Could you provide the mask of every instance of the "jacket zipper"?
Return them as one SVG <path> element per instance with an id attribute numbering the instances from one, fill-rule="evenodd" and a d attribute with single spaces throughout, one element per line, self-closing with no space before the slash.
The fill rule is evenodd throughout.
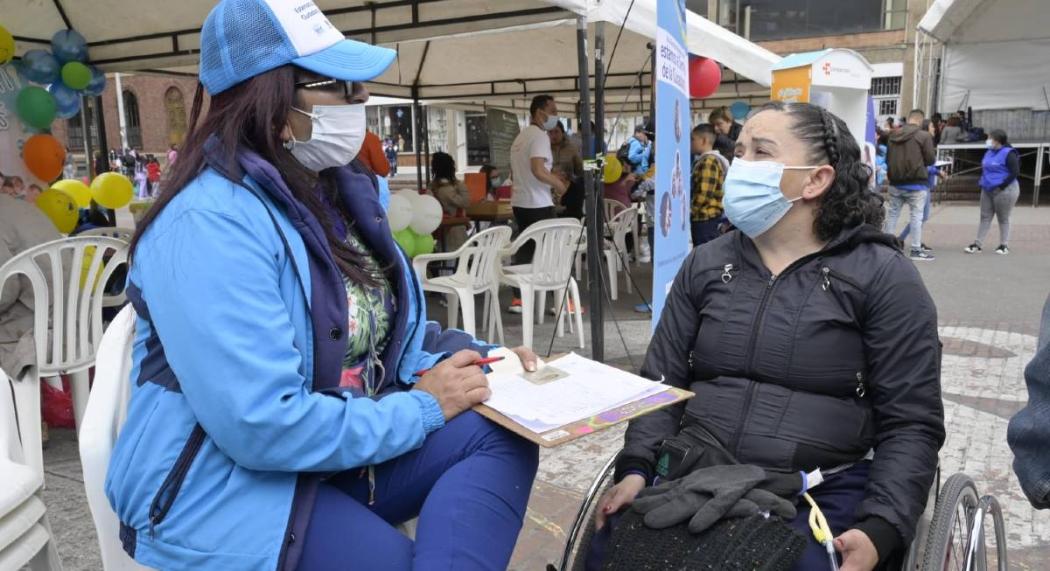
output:
<path id="1" fill-rule="evenodd" d="M 791 264 L 778 275 L 771 275 L 768 281 L 753 323 L 751 337 L 749 341 L 747 356 L 748 372 L 753 373 L 755 357 L 755 349 L 768 302 L 780 277 L 785 276 L 796 268 L 815 258 L 819 258 L 824 252 L 819 252 L 799 259 Z M 746 417 L 758 386 L 757 381 L 751 380 L 741 413 L 745 416 L 746 425 Z M 731 448 L 735 455 L 739 454 L 739 444 L 743 430 L 741 429 L 734 434 Z M 726 274 L 731 268 L 730 264 L 726 269 Z"/>
<path id="2" fill-rule="evenodd" d="M 149 513 L 149 530 L 151 538 L 155 537 L 155 527 L 164 521 L 176 498 L 186 477 L 194 459 L 201 449 L 206 434 L 200 424 L 195 424 L 191 433 L 168 475 L 157 492 L 150 506 Z"/>
<path id="3" fill-rule="evenodd" d="M 851 279 L 833 270 L 827 266 L 822 266 L 822 287 L 826 292 L 830 287 L 830 278 L 834 278 L 852 286 L 861 291 L 865 290 L 861 286 Z"/>

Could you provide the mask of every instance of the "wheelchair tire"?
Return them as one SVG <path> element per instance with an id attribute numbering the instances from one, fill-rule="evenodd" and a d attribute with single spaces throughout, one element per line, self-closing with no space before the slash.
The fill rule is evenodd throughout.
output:
<path id="1" fill-rule="evenodd" d="M 586 523 L 580 538 L 576 541 L 577 549 L 572 562 L 571 571 L 585 571 L 587 558 L 591 542 L 596 532 L 596 521 L 595 519 L 598 502 L 602 496 L 613 484 L 611 473 L 608 473 L 599 492 L 586 515 Z"/>
<path id="2" fill-rule="evenodd" d="M 972 523 L 980 502 L 976 486 L 970 477 L 958 472 L 947 480 L 937 501 L 930 527 L 921 569 L 923 571 L 966 571 L 966 553 L 972 528 Z"/>

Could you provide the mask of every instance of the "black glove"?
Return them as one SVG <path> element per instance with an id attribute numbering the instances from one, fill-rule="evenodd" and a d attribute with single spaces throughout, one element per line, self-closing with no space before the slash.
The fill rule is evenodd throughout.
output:
<path id="1" fill-rule="evenodd" d="M 747 465 L 724 465 L 700 469 L 678 479 L 642 491 L 632 506 L 633 510 L 644 515 L 644 525 L 656 529 L 664 529 L 689 520 L 689 531 L 695 534 L 703 532 L 721 519 L 749 492 L 766 477 L 766 472 L 757 466 Z"/>

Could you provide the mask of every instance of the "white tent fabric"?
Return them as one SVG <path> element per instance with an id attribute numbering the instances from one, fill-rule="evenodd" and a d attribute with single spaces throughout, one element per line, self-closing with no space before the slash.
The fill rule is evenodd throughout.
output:
<path id="1" fill-rule="evenodd" d="M 1045 0 L 937 0 L 919 23 L 919 29 L 943 44 L 945 49 L 942 67 L 941 109 L 956 109 L 966 106 L 981 109 L 1031 108 L 1038 110 L 1050 109 L 1050 61 L 1045 55 L 1050 52 L 1050 15 Z"/>
<path id="2" fill-rule="evenodd" d="M 3 23 L 16 37 L 18 55 L 28 50 L 47 46 L 54 32 L 70 27 L 80 32 L 88 40 L 90 59 L 106 71 L 134 71 L 190 67 L 197 65 L 199 48 L 199 30 L 206 16 L 218 0 L 0 0 Z M 386 43 L 562 19 L 573 16 L 562 8 L 542 0 L 383 0 L 372 2 L 365 0 L 314 0 L 336 27 L 348 36 L 374 43 Z"/>
<path id="3" fill-rule="evenodd" d="M 610 51 L 616 30 L 630 11 L 607 85 L 614 90 L 628 91 L 636 78 L 617 74 L 637 74 L 647 56 L 645 43 L 655 37 L 657 0 L 611 0 L 392 0 L 373 2 L 362 0 L 316 0 L 334 24 L 349 37 L 397 48 L 401 53 L 399 64 L 380 80 L 385 95 L 408 96 L 423 62 L 419 83 L 424 98 L 486 97 L 493 98 L 537 90 L 564 91 L 577 89 L 575 14 L 586 14 L 590 22 L 605 21 Z M 18 53 L 46 45 L 54 31 L 72 26 L 88 39 L 91 60 L 106 71 L 171 70 L 194 73 L 199 51 L 199 28 L 215 0 L 90 0 L 0 0 L 0 14 L 4 14 L 5 24 L 16 36 Z M 761 85 L 769 85 L 769 68 L 779 57 L 691 12 L 688 19 L 690 51 L 716 60 Z M 478 81 L 489 83 L 487 91 L 479 88 Z"/>

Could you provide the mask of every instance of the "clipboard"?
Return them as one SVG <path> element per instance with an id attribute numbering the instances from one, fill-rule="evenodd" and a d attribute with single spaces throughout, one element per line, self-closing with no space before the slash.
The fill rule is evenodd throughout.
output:
<path id="1" fill-rule="evenodd" d="M 695 393 L 669 386 L 668 390 L 653 394 L 638 400 L 602 412 L 596 415 L 539 433 L 533 431 L 485 404 L 476 405 L 472 410 L 512 432 L 545 448 L 552 448 L 625 422 L 644 415 L 692 398 Z M 554 363 L 557 359 L 553 359 L 548 363 Z"/>

